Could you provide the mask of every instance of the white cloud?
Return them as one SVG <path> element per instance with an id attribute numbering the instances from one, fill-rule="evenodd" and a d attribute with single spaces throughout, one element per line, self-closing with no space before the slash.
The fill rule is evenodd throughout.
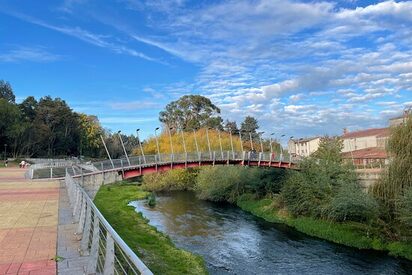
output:
<path id="1" fill-rule="evenodd" d="M 41 62 L 52 62 L 58 60 L 62 58 L 62 56 L 55 54 L 49 52 L 45 49 L 41 47 L 20 47 L 15 48 L 0 54 L 0 62 L 18 62 L 22 61 Z"/>

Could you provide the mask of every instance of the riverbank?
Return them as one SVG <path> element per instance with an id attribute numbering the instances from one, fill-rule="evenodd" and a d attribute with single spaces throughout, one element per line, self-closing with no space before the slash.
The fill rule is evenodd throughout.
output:
<path id="1" fill-rule="evenodd" d="M 285 224 L 299 231 L 308 235 L 351 247 L 361 249 L 371 249 L 381 251 L 387 251 L 391 256 L 402 257 L 412 261 L 412 243 L 392 242 L 387 242 L 381 239 L 375 237 L 371 237 L 370 229 L 366 224 L 352 222 L 340 223 L 306 217 L 299 217 L 295 218 L 291 217 L 281 210 L 277 209 L 273 206 L 273 200 L 269 199 L 262 199 L 256 200 L 248 195 L 242 195 L 235 204 L 245 211 L 249 212 L 258 217 L 265 219 L 266 221 Z"/>
<path id="2" fill-rule="evenodd" d="M 133 207 L 127 205 L 131 201 L 145 199 L 149 193 L 142 190 L 134 184 L 117 183 L 112 185 L 102 186 L 96 195 L 94 202 L 104 216 L 123 239 L 155 274 L 207 274 L 206 268 L 202 257 L 193 254 L 184 250 L 176 248 L 170 238 L 162 233 L 152 226 L 148 224 L 148 220 L 143 217 L 142 214 L 135 212 Z"/>

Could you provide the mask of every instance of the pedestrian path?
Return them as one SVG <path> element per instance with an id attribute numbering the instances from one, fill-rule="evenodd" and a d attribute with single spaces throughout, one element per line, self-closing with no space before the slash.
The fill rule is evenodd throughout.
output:
<path id="1" fill-rule="evenodd" d="M 24 178 L 25 169 L 13 168 L 0 168 L 0 274 L 56 274 L 56 264 L 55 260 L 56 254 L 58 215 L 59 193 L 59 183 L 56 181 L 31 181 Z"/>

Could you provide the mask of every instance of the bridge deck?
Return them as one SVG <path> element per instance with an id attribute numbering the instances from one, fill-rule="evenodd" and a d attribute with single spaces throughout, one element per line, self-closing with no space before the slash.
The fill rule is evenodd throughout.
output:
<path id="1" fill-rule="evenodd" d="M 52 259 L 56 256 L 58 213 L 59 185 L 57 181 L 38 182 L 34 181 L 29 181 L 24 178 L 24 170 L 17 168 L 2 168 L 0 171 L 0 274 L 56 274 L 56 262 Z"/>

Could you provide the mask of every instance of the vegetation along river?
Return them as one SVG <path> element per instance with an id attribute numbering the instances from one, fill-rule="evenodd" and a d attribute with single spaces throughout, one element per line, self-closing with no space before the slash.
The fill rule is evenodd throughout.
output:
<path id="1" fill-rule="evenodd" d="M 156 206 L 152 208 L 146 205 L 145 201 L 134 201 L 130 204 L 135 207 L 137 212 L 142 212 L 158 230 L 170 236 L 174 243 L 179 247 L 200 255 L 205 259 L 210 274 L 409 274 L 412 270 L 412 263 L 407 261 L 390 257 L 383 253 L 371 251 L 361 251 L 309 237 L 286 226 L 267 222 L 229 204 L 221 204 L 198 200 L 192 192 L 173 192 L 159 195 Z"/>

